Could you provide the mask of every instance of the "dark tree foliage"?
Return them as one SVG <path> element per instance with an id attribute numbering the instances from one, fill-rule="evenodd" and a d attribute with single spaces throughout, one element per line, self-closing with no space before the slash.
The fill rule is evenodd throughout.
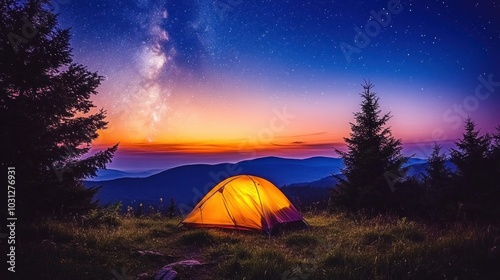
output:
<path id="1" fill-rule="evenodd" d="M 496 129 L 496 134 L 495 132 L 492 136 L 492 141 L 490 159 L 491 157 L 491 166 L 495 175 L 498 177 L 500 174 L 500 127 L 499 125 Z M 500 183 L 500 179 L 496 182 Z"/>
<path id="2" fill-rule="evenodd" d="M 469 117 L 465 123 L 465 131 L 462 136 L 456 143 L 457 149 L 451 149 L 451 160 L 457 166 L 456 182 L 459 201 L 465 205 L 467 211 L 472 215 L 481 215 L 479 216 L 489 215 L 489 205 L 491 203 L 491 196 L 494 192 L 492 178 L 491 152 L 491 136 L 487 134 L 481 136 L 479 130 L 476 130 L 476 125 Z"/>
<path id="3" fill-rule="evenodd" d="M 397 202 L 397 208 L 394 209 L 394 211 L 401 215 L 409 217 L 421 217 L 429 215 L 429 209 L 426 204 L 426 190 L 423 186 L 422 181 L 417 178 L 419 177 L 406 177 L 395 183 L 395 187 L 394 198 Z"/>
<path id="4" fill-rule="evenodd" d="M 492 142 L 489 162 L 490 166 L 490 178 L 492 199 L 499 201 L 500 199 L 500 126 L 496 127 L 496 132 L 492 136 Z M 498 214 L 500 218 L 500 211 L 499 209 Z M 497 209 L 500 208 L 497 205 Z"/>
<path id="5" fill-rule="evenodd" d="M 174 198 L 171 198 L 169 202 L 169 204 L 167 208 L 167 215 L 170 219 L 174 217 L 177 213 L 177 206 L 176 206 Z"/>
<path id="6" fill-rule="evenodd" d="M 351 210 L 367 210 L 371 212 L 387 211 L 394 207 L 395 202 L 393 198 L 393 194 L 396 183 L 404 177 L 406 171 L 401 166 L 409 159 L 401 154 L 402 147 L 401 140 L 393 137 L 390 128 L 385 125 L 391 117 L 389 113 L 382 115 L 378 105 L 379 98 L 371 90 L 374 85 L 368 82 L 363 85 L 361 111 L 354 113 L 355 123 L 351 123 L 351 130 L 350 137 L 344 139 L 347 145 L 347 152 L 335 150 L 342 157 L 345 167 L 342 171 L 342 176 L 337 176 L 339 183 L 333 191 L 330 201 L 330 205 L 333 209 L 337 208 Z"/>
<path id="7" fill-rule="evenodd" d="M 104 168 L 117 149 L 117 145 L 87 157 L 92 141 L 98 137 L 97 131 L 106 127 L 105 111 L 95 109 L 90 97 L 97 94 L 96 90 L 103 78 L 96 73 L 88 71 L 86 67 L 73 62 L 69 43 L 70 37 L 70 30 L 57 28 L 57 16 L 50 11 L 49 0 L 32 0 L 24 2 L 6 0 L 0 2 L 1 13 L 0 28 L 0 134 L 0 160 L 4 173 L 8 166 L 16 167 L 17 209 L 27 215 L 49 213 L 65 213 L 84 210 L 96 205 L 93 198 L 98 189 L 86 189 L 82 184 L 82 179 L 94 176 L 98 168 Z"/>
<path id="8" fill-rule="evenodd" d="M 430 212 L 440 211 L 441 213 L 449 203 L 449 201 L 452 195 L 451 189 L 451 185 L 453 173 L 446 165 L 448 158 L 445 154 L 441 152 L 441 147 L 437 144 L 435 144 L 431 154 L 427 162 L 427 165 L 422 180 L 425 196 L 423 203 Z M 437 213 L 432 213 L 434 217 Z"/>
<path id="9" fill-rule="evenodd" d="M 445 154 L 441 152 L 441 147 L 436 143 L 433 148 L 432 152 L 427 162 L 427 165 L 425 169 L 426 172 L 423 176 L 423 181 L 429 196 L 435 198 L 443 195 L 447 188 L 449 188 L 450 180 L 452 176 L 452 172 L 446 165 L 448 158 Z"/>

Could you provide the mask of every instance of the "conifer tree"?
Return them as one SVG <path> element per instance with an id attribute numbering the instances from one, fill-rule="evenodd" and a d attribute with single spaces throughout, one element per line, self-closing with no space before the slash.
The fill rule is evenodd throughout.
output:
<path id="1" fill-rule="evenodd" d="M 492 160 L 491 165 L 493 168 L 493 172 L 496 172 L 496 174 L 500 174 L 500 126 L 497 126 L 496 131 L 492 136 L 491 155 L 490 153 L 491 162 Z"/>
<path id="2" fill-rule="evenodd" d="M 330 201 L 330 206 L 334 208 L 343 208 L 351 210 L 365 209 L 371 211 L 378 212 L 387 210 L 393 207 L 393 186 L 399 179 L 393 180 L 394 177 L 402 179 L 406 175 L 402 165 L 409 159 L 401 154 L 402 147 L 401 140 L 393 137 L 390 127 L 385 126 L 391 117 L 389 113 L 382 115 L 379 104 L 379 99 L 372 90 L 373 84 L 365 82 L 361 96 L 363 100 L 361 104 L 361 111 L 353 114 L 355 122 L 350 124 L 351 128 L 350 137 L 344 138 L 347 145 L 347 151 L 336 150 L 343 160 L 345 167 L 342 171 L 342 175 L 337 177 L 339 183 L 333 192 Z M 387 179 L 392 177 L 392 181 Z"/>
<path id="3" fill-rule="evenodd" d="M 56 15 L 51 12 L 49 0 L 8 1 L 0 2 L 1 13 L 0 28 L 0 160 L 3 173 L 9 167 L 14 167 L 16 172 L 16 189 L 18 209 L 26 215 L 37 213 L 62 213 L 81 211 L 96 206 L 93 197 L 98 189 L 87 189 L 82 184 L 82 179 L 96 175 L 97 168 L 104 168 L 117 149 L 117 145 L 88 156 L 92 141 L 98 137 L 98 130 L 106 128 L 105 110 L 96 110 L 90 98 L 97 93 L 96 89 L 104 78 L 72 60 L 69 29 L 59 29 Z"/>
<path id="4" fill-rule="evenodd" d="M 490 197 L 496 201 L 500 200 L 500 126 L 498 126 L 495 133 L 492 136 L 492 142 L 490 156 L 489 155 L 490 174 L 489 174 L 492 196 Z"/>
<path id="5" fill-rule="evenodd" d="M 427 207 L 432 208 L 443 206 L 445 197 L 448 193 L 452 176 L 452 171 L 446 166 L 447 158 L 445 154 L 441 152 L 441 147 L 437 144 L 435 144 L 432 152 L 428 160 L 423 180 L 426 196 L 425 194 L 426 199 L 425 203 Z"/>
<path id="6" fill-rule="evenodd" d="M 477 203 L 487 196 L 488 180 L 490 167 L 488 161 L 490 154 L 490 149 L 491 137 L 487 134 L 480 136 L 480 131 L 476 129 L 476 124 L 469 117 L 465 122 L 465 131 L 460 139 L 456 143 L 457 149 L 451 149 L 451 159 L 457 168 L 457 183 L 460 189 L 461 199 L 464 201 L 468 201 Z"/>

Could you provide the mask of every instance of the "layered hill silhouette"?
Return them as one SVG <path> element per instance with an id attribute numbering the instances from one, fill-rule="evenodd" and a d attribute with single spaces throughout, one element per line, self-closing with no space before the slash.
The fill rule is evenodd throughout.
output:
<path id="1" fill-rule="evenodd" d="M 199 164 L 180 166 L 143 178 L 120 178 L 111 180 L 93 181 L 86 181 L 85 186 L 103 186 L 96 197 L 102 204 L 113 203 L 120 201 L 125 205 L 136 205 L 140 203 L 147 205 L 158 206 L 161 198 L 166 202 L 172 198 L 177 204 L 186 209 L 193 206 L 213 187 L 218 183 L 228 177 L 240 174 L 254 175 L 265 178 L 279 187 L 299 182 L 309 182 L 339 173 L 342 166 L 341 158 L 316 157 L 305 159 L 292 159 L 273 157 L 265 157 L 232 164 L 225 163 L 212 165 L 206 164 Z"/>
<path id="2" fill-rule="evenodd" d="M 237 163 L 207 164 L 200 164 L 186 165 L 173 168 L 148 176 L 147 172 L 158 172 L 158 170 L 150 170 L 142 172 L 125 172 L 117 170 L 111 170 L 101 171 L 93 181 L 87 180 L 84 184 L 89 187 L 98 186 L 102 187 L 96 197 L 101 204 L 115 203 L 120 201 L 126 206 L 135 206 L 141 203 L 146 206 L 150 205 L 154 207 L 160 206 L 160 197 L 165 205 L 172 198 L 183 213 L 188 211 L 212 188 L 218 183 L 226 178 L 240 174 L 254 175 L 265 178 L 281 189 L 298 208 L 303 205 L 324 204 L 330 190 L 338 182 L 333 175 L 338 174 L 343 166 L 340 158 L 316 157 L 304 159 L 294 159 L 274 157 L 266 157 L 256 159 L 242 161 Z M 407 163 L 410 167 L 408 176 L 417 176 L 425 171 L 425 160 L 417 159 L 412 159 Z M 128 177 L 105 180 L 114 176 Z"/>
<path id="3" fill-rule="evenodd" d="M 155 169 L 139 171 L 126 171 L 114 169 L 101 169 L 97 171 L 97 176 L 93 178 L 90 178 L 86 181 L 100 181 L 111 180 L 121 178 L 142 178 L 150 176 L 161 172 L 165 170 L 159 169 Z"/>

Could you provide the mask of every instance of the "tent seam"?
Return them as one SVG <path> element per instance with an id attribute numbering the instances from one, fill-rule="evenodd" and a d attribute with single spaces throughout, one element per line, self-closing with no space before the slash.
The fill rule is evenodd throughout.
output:
<path id="1" fill-rule="evenodd" d="M 205 199 L 200 200 L 197 205 L 199 204 L 201 205 L 197 208 L 199 208 L 207 201 L 213 196 L 217 193 L 217 191 L 224 187 L 231 182 L 237 179 L 238 178 L 233 178 L 233 179 L 227 182 L 219 188 L 211 195 Z"/>
<path id="2" fill-rule="evenodd" d="M 229 208 L 227 206 L 225 195 L 222 193 L 221 192 L 223 199 L 224 205 L 229 216 L 233 222 L 233 223 L 236 228 L 237 224 L 236 221 L 229 210 Z"/>
<path id="3" fill-rule="evenodd" d="M 268 225 L 267 220 L 265 220 L 265 214 L 264 211 L 261 198 L 260 196 L 260 192 L 259 191 L 256 183 L 253 179 L 252 177 L 247 175 L 248 179 L 249 177 L 251 181 L 252 181 L 257 192 L 258 198 L 259 198 L 259 202 L 261 207 L 262 214 L 260 215 L 262 216 L 261 219 L 263 218 L 264 219 L 266 223 L 268 231 L 269 234 L 271 230 L 270 225 Z"/>

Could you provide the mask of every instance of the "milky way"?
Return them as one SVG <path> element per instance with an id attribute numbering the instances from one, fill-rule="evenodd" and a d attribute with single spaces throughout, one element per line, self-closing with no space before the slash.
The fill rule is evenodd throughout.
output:
<path id="1" fill-rule="evenodd" d="M 107 110 L 110 122 L 109 129 L 101 134 L 100 142 L 157 143 L 206 143 L 223 140 L 236 145 L 265 129 L 273 115 L 273 110 L 286 108 L 298 117 L 266 145 L 282 145 L 294 143 L 318 144 L 342 141 L 348 130 L 348 124 L 359 103 L 359 84 L 366 78 L 374 82 L 382 100 L 382 109 L 395 115 L 391 123 L 397 136 L 403 137 L 406 142 L 432 141 L 433 130 L 444 129 L 447 141 L 455 139 L 461 133 L 455 124 L 467 115 L 473 117 L 485 131 L 491 131 L 497 123 L 493 117 L 500 103 L 499 88 L 485 100 L 471 100 L 482 78 L 500 81 L 500 16 L 500 6 L 494 1 L 400 1 L 290 1 L 200 0 L 194 1 L 140 0 L 105 1 L 99 0 L 75 1 L 60 4 L 60 22 L 63 27 L 72 27 L 75 60 L 106 77 L 95 100 L 97 105 Z"/>
<path id="2" fill-rule="evenodd" d="M 168 108 L 168 97 L 170 93 L 169 89 L 159 79 L 165 77 L 165 71 L 168 75 L 168 69 L 175 68 L 174 60 L 175 52 L 175 48 L 169 47 L 168 43 L 169 39 L 169 34 L 163 27 L 163 23 L 168 17 L 168 11 L 163 7 L 162 2 L 158 2 L 153 9 L 139 14 L 142 32 L 148 36 L 142 44 L 137 54 L 137 64 L 140 75 L 140 80 L 136 87 L 130 88 L 130 93 L 126 93 L 125 104 L 133 104 L 133 110 L 128 111 L 131 125 L 132 133 L 140 131 L 145 134 L 148 141 L 153 141 L 156 135 L 157 126 L 165 119 Z"/>

